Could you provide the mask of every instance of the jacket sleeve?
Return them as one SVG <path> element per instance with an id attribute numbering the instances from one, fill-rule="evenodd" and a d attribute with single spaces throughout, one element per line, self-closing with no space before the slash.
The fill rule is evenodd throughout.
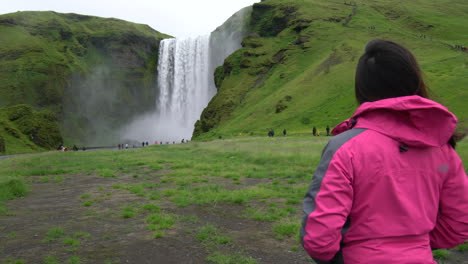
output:
<path id="1" fill-rule="evenodd" d="M 449 170 L 448 175 L 443 184 L 440 198 L 438 215 L 436 225 L 430 234 L 430 238 L 431 248 L 435 249 L 444 248 L 451 248 L 463 243 L 468 239 L 468 179 L 460 159 L 456 153 L 453 153 L 456 166 L 454 164 L 455 170 Z"/>
<path id="2" fill-rule="evenodd" d="M 340 148 L 335 150 L 331 141 L 326 147 L 309 189 L 304 199 L 303 208 L 305 215 L 302 223 L 301 232 L 301 241 L 304 248 L 311 257 L 318 263 L 340 263 L 336 260 L 341 257 L 340 247 L 340 243 L 342 239 L 342 232 L 352 206 L 353 196 L 352 179 L 351 174 L 353 170 L 351 164 L 351 156 Z"/>

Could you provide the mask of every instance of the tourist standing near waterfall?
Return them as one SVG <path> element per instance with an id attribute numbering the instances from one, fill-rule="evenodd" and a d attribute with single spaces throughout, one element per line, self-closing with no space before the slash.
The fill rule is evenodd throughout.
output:
<path id="1" fill-rule="evenodd" d="M 319 263 L 377 263 L 382 264 L 401 263 L 435 264 L 431 250 L 455 247 L 468 239 L 468 179 L 460 159 L 455 151 L 456 139 L 461 137 L 455 133 L 457 119 L 447 108 L 429 99 L 420 69 L 413 55 L 405 48 L 393 42 L 382 40 L 375 40 L 368 43 L 358 63 L 355 79 L 355 93 L 359 106 L 351 118 L 333 129 L 332 134 L 336 135 L 324 149 L 321 160 L 302 205 L 305 213 L 301 230 L 301 239 L 306 252 Z"/>

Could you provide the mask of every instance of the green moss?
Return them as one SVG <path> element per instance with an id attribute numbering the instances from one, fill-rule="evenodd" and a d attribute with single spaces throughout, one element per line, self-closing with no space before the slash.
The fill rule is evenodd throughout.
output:
<path id="1" fill-rule="evenodd" d="M 5 142 L 4 137 L 3 139 L 2 135 L 0 135 L 0 153 L 4 153 L 6 149 Z"/>

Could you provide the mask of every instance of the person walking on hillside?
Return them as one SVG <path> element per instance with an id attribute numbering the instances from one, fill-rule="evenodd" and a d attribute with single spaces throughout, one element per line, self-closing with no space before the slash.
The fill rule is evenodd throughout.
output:
<path id="1" fill-rule="evenodd" d="M 314 125 L 312 132 L 314 137 L 315 136 L 317 135 L 317 130 L 315 126 Z"/>
<path id="2" fill-rule="evenodd" d="M 303 246 L 307 253 L 319 263 L 375 263 L 384 264 L 403 263 L 436 264 L 430 249 L 452 248 L 468 240 L 468 179 L 461 160 L 455 151 L 456 140 L 462 137 L 455 132 L 457 119 L 447 108 L 429 99 L 422 73 L 413 55 L 404 47 L 391 41 L 375 40 L 368 43 L 358 63 L 355 78 L 355 94 L 359 106 L 352 116 L 332 130 L 333 137 L 325 148 L 321 159 L 303 203 L 304 216 L 300 233 Z"/>
<path id="3" fill-rule="evenodd" d="M 328 136 L 330 136 L 330 127 L 327 125 L 326 129 L 327 135 Z"/>
<path id="4" fill-rule="evenodd" d="M 285 128 L 283 131 L 283 136 L 286 136 L 287 132 Z"/>

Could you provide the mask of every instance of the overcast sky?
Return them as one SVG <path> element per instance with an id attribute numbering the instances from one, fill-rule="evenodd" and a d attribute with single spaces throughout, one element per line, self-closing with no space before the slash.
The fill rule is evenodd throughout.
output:
<path id="1" fill-rule="evenodd" d="M 0 6 L 0 14 L 9 13 L 19 11 L 36 11 L 51 10 L 66 13 L 74 13 L 106 17 L 113 17 L 137 23 L 147 24 L 158 31 L 180 38 L 207 34 L 215 29 L 237 11 L 244 7 L 260 1 L 261 0 L 124 0 L 12 0 L 3 0 Z"/>

